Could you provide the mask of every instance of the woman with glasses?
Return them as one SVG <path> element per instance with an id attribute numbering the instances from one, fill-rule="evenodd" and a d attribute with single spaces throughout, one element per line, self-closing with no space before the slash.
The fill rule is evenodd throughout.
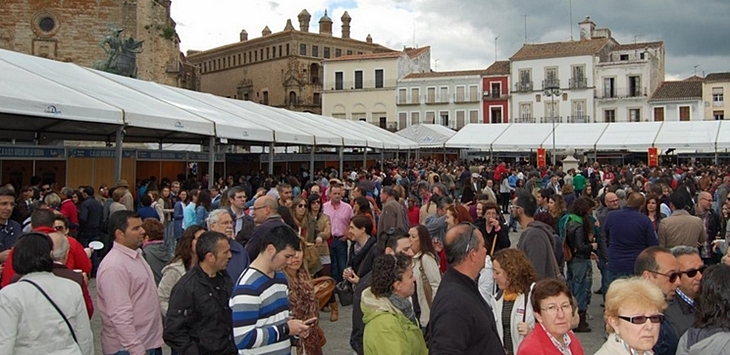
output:
<path id="1" fill-rule="evenodd" d="M 316 225 L 310 227 L 309 222 L 307 200 L 300 197 L 295 197 L 292 202 L 292 206 L 288 210 L 292 217 L 294 223 L 299 236 L 302 242 L 304 253 L 303 257 L 305 266 L 311 276 L 321 271 L 323 267 L 320 260 L 319 253 L 316 247 L 314 238 L 316 233 Z M 313 228 L 313 233 L 310 241 L 310 228 Z"/>
<path id="2" fill-rule="evenodd" d="M 619 279 L 611 283 L 605 296 L 605 312 L 604 317 L 608 334 L 608 339 L 595 355 L 638 354 L 653 354 L 652 350 L 659 337 L 660 326 L 664 316 L 661 312 L 667 307 L 664 295 L 660 289 L 649 281 L 639 277 L 633 277 L 625 279 Z"/>
<path id="3" fill-rule="evenodd" d="M 514 354 L 519 345 L 535 326 L 535 319 L 533 310 L 529 301 L 531 289 L 537 279 L 536 273 L 530 261 L 522 251 L 510 248 L 498 251 L 492 256 L 493 277 L 500 291 L 494 296 L 487 297 L 494 314 L 497 330 L 505 351 L 507 355 Z"/>
<path id="4" fill-rule="evenodd" d="M 532 293 L 531 303 L 537 323 L 534 328 L 518 347 L 517 355 L 561 355 L 565 354 L 578 355 L 584 355 L 582 344 L 571 330 L 572 314 L 575 307 L 569 288 L 563 281 L 556 279 L 547 279 L 538 282 L 534 287 Z"/>
<path id="5" fill-rule="evenodd" d="M 695 354 L 710 355 L 717 355 L 726 354 L 730 345 L 730 319 L 728 315 L 730 311 L 730 266 L 721 264 L 708 267 L 703 274 L 701 290 L 696 306 L 695 321 L 693 327 L 689 328 L 685 334 L 680 337 L 677 355 L 691 355 Z"/>
<path id="6" fill-rule="evenodd" d="M 389 354 L 412 355 L 427 355 L 428 351 L 410 298 L 414 292 L 414 278 L 411 258 L 403 254 L 393 255 L 383 254 L 376 258 L 373 266 L 372 277 L 372 285 L 363 291 L 361 306 L 363 313 L 363 321 L 365 325 L 363 337 L 364 354 L 369 355 Z"/>

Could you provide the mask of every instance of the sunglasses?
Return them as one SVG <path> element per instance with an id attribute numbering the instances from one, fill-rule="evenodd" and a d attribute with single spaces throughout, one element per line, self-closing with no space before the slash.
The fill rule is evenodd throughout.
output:
<path id="1" fill-rule="evenodd" d="M 307 206 L 304 204 L 300 204 L 296 207 L 300 208 L 304 208 Z"/>
<path id="2" fill-rule="evenodd" d="M 658 315 L 644 316 L 638 316 L 632 317 L 618 316 L 618 318 L 629 322 L 633 324 L 641 325 L 646 323 L 647 320 L 650 320 L 652 323 L 657 324 L 662 323 L 665 317 L 663 314 L 656 314 Z"/>
<path id="3" fill-rule="evenodd" d="M 706 267 L 707 266 L 702 266 L 702 267 L 695 269 L 691 269 L 686 271 L 682 271 L 681 273 L 687 275 L 687 277 L 692 278 L 696 276 L 698 272 L 701 274 L 703 274 Z"/>
<path id="4" fill-rule="evenodd" d="M 677 272 L 669 274 L 659 273 L 661 272 L 656 271 L 652 271 L 650 270 L 651 273 L 667 277 L 669 278 L 669 282 L 672 283 L 676 282 L 679 277 L 680 277 L 681 273 L 682 272 Z"/>

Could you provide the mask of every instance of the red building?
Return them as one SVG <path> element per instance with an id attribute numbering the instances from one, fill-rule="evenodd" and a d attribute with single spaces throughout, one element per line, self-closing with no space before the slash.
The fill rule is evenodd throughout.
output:
<path id="1" fill-rule="evenodd" d="M 510 65 L 509 61 L 496 61 L 486 70 L 482 77 L 483 94 L 482 103 L 482 107 L 484 123 L 509 123 L 509 89 Z"/>

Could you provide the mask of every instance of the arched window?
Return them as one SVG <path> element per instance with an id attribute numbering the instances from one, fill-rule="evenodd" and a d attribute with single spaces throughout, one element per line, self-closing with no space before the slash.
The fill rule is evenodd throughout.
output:
<path id="1" fill-rule="evenodd" d="M 294 91 L 290 91 L 289 96 L 289 104 L 292 105 L 296 105 L 297 103 L 297 95 Z"/>

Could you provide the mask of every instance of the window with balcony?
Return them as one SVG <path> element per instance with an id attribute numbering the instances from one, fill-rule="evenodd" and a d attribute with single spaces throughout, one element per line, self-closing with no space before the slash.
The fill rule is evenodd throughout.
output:
<path id="1" fill-rule="evenodd" d="M 456 102 L 464 102 L 465 100 L 465 87 L 463 86 L 457 86 L 456 89 Z"/>
<path id="2" fill-rule="evenodd" d="M 628 78 L 629 88 L 628 86 L 629 91 L 627 96 L 630 97 L 637 97 L 642 96 L 641 77 L 639 76 L 629 76 Z"/>
<path id="3" fill-rule="evenodd" d="M 472 102 L 478 101 L 479 100 L 478 93 L 478 86 L 476 85 L 470 85 L 469 88 L 469 96 L 468 100 Z"/>
<path id="4" fill-rule="evenodd" d="M 398 90 L 398 104 L 400 104 L 402 105 L 407 103 L 407 96 L 406 98 L 407 93 L 407 89 L 403 88 L 402 88 Z"/>
<path id="5" fill-rule="evenodd" d="M 571 105 L 571 115 L 569 118 L 568 122 L 575 123 L 586 123 L 590 121 L 589 117 L 586 114 L 586 100 L 572 100 Z"/>
<path id="6" fill-rule="evenodd" d="M 496 99 L 500 98 L 501 92 L 501 83 L 499 82 L 492 82 L 491 84 L 490 97 Z"/>
<path id="7" fill-rule="evenodd" d="M 356 89 L 362 89 L 363 87 L 363 72 L 360 70 L 354 72 L 354 76 L 355 80 L 354 87 Z"/>
<path id="8" fill-rule="evenodd" d="M 572 76 L 570 82 L 570 89 L 582 89 L 587 87 L 587 81 L 585 73 L 585 66 L 583 65 L 572 66 Z"/>
<path id="9" fill-rule="evenodd" d="M 344 74 L 343 72 L 335 72 L 335 90 L 343 90 Z"/>
<path id="10" fill-rule="evenodd" d="M 559 87 L 558 74 L 558 68 L 556 67 L 547 67 L 549 68 L 545 68 L 545 84 L 550 87 Z"/>
<path id="11" fill-rule="evenodd" d="M 614 98 L 616 97 L 615 84 L 615 78 L 604 78 L 603 93 L 603 98 Z"/>
<path id="12" fill-rule="evenodd" d="M 451 127 L 449 125 L 449 112 L 447 111 L 441 111 L 439 114 L 441 120 L 440 124 L 447 127 Z"/>
<path id="13" fill-rule="evenodd" d="M 518 122 L 534 122 L 534 119 L 532 113 L 532 103 L 521 103 L 519 106 L 519 115 Z"/>
<path id="14" fill-rule="evenodd" d="M 431 87 L 427 88 L 427 103 L 435 103 L 435 89 L 434 87 Z"/>
<path id="15" fill-rule="evenodd" d="M 561 121 L 560 117 L 559 108 L 559 102 L 552 101 L 544 101 L 544 115 L 542 121 L 544 123 L 553 123 L 553 119 L 557 124 Z"/>
<path id="16" fill-rule="evenodd" d="M 427 124 L 435 124 L 435 111 L 425 112 L 425 119 L 424 123 Z"/>
<path id="17" fill-rule="evenodd" d="M 456 129 L 460 129 L 466 125 L 466 112 L 462 110 L 458 111 L 456 111 Z"/>
<path id="18" fill-rule="evenodd" d="M 411 88 L 411 101 L 410 99 L 411 104 L 419 104 L 420 102 L 420 92 L 419 88 Z"/>
<path id="19" fill-rule="evenodd" d="M 376 69 L 375 72 L 375 88 L 383 88 L 384 86 L 384 73 L 383 69 Z"/>
<path id="20" fill-rule="evenodd" d="M 440 87 L 440 93 L 439 102 L 442 103 L 447 103 L 449 102 L 448 87 Z"/>
<path id="21" fill-rule="evenodd" d="M 317 45 L 313 45 L 312 48 L 312 56 L 315 57 L 319 57 L 319 47 Z"/>
<path id="22" fill-rule="evenodd" d="M 521 92 L 525 92 L 532 91 L 532 84 L 531 69 L 519 69 L 518 76 L 519 80 L 517 84 L 517 90 L 515 91 Z"/>
<path id="23" fill-rule="evenodd" d="M 641 122 L 641 109 L 635 108 L 637 109 L 629 109 L 629 121 L 632 122 Z"/>

